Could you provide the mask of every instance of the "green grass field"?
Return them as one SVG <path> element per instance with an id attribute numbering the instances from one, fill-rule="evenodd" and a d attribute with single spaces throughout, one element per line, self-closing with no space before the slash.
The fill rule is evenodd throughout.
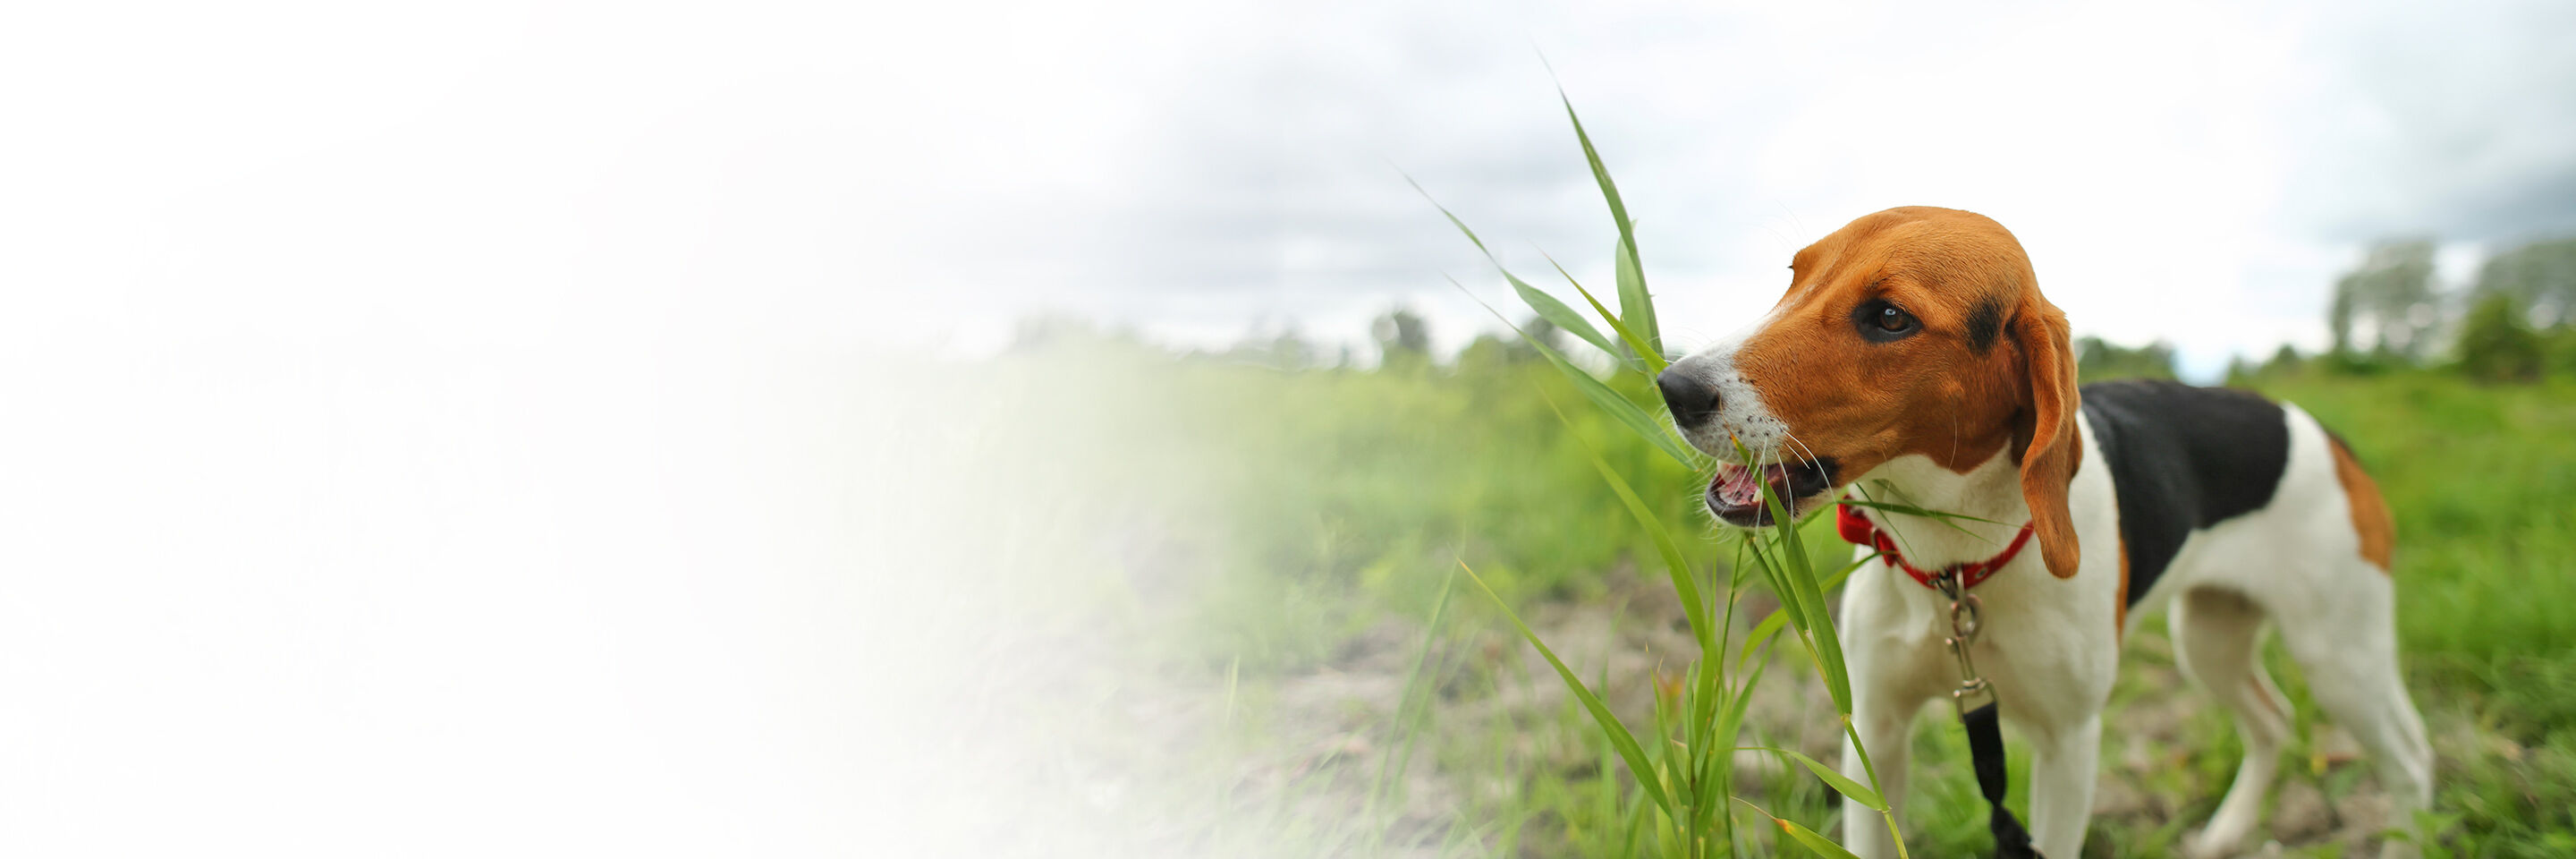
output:
<path id="1" fill-rule="evenodd" d="M 1598 732 L 1481 599 L 1450 599 L 1439 627 L 1425 628 L 1463 559 L 1581 670 L 1642 737 L 1679 669 L 1697 655 L 1657 574 L 1636 570 L 1652 550 L 1577 445 L 1599 449 L 1688 541 L 1692 562 L 1727 569 L 1730 558 L 1695 503 L 1700 480 L 1586 405 L 1554 369 L 1481 345 L 1450 366 L 1287 371 L 1217 358 L 1180 359 L 1105 341 L 1002 359 L 1027 381 L 1040 413 L 1099 416 L 1053 428 L 1032 455 L 1087 449 L 1091 482 L 1121 520 L 1156 522 L 1142 545 L 1112 554 L 1106 598 L 1148 631 L 1138 651 L 1188 693 L 1223 697 L 1225 757 L 1208 768 L 1231 798 L 1219 814 L 1234 832 L 1273 832 L 1327 854 L 1613 856 L 1636 851 L 1638 805 Z M 2300 404 L 2346 437 L 2379 479 L 2400 523 L 2397 565 L 2406 666 L 2440 754 L 2436 856 L 2562 856 L 2576 850 L 2576 384 L 2482 387 L 2429 371 L 2362 377 L 2291 375 L 2256 382 L 2265 393 Z M 2225 720 L 2174 674 L 2160 616 L 2137 619 L 2106 743 L 2103 797 L 2086 855 L 2163 856 L 2208 814 L 2232 773 L 2237 749 Z M 2296 669 L 2275 653 L 2275 671 L 2308 723 L 2275 800 L 2271 831 L 2296 855 L 2338 855 L 2380 827 L 2366 764 L 2308 707 Z M 1921 856 L 1956 856 L 1984 849 L 1983 823 L 1960 742 L 1944 718 L 1922 719 L 1906 836 Z M 1749 720 L 1751 738 L 1833 760 L 1839 735 L 1811 712 L 1832 710 L 1801 657 L 1782 655 Z M 1795 768 L 1739 761 L 1738 791 L 1778 814 L 1820 825 L 1837 813 L 1823 784 Z M 1849 549 L 1813 525 L 1810 544 L 1831 570 Z M 1572 432 L 1550 413 L 1547 397 L 1567 406 Z M 1066 384 L 1074 366 L 1101 384 Z"/>

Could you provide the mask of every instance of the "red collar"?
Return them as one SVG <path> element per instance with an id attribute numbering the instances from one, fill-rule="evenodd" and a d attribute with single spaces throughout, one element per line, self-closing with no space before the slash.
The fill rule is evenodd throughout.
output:
<path id="1" fill-rule="evenodd" d="M 1938 574 L 1918 568 L 1904 559 L 1893 541 L 1855 506 L 1844 504 L 1837 507 L 1837 528 L 1842 539 L 1855 544 L 1871 547 L 1927 588 L 1938 588 L 1933 581 Z M 1955 575 L 1961 590 L 1975 587 L 2013 560 L 2033 535 L 2033 527 L 2027 523 L 1999 555 L 1984 561 L 1951 565 L 1940 572 Z"/>

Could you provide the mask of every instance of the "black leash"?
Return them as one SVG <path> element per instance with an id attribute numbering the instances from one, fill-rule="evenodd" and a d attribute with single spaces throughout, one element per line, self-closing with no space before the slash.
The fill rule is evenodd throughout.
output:
<path id="1" fill-rule="evenodd" d="M 2005 805 L 2008 782 L 2004 747 L 1999 726 L 1999 703 L 1989 683 L 1974 669 L 1969 649 L 1982 626 L 1981 603 L 1974 595 L 1964 593 L 1954 572 L 1943 571 L 1932 582 L 1950 601 L 1951 636 L 1946 642 L 1959 662 L 1962 683 L 1951 693 L 1970 746 L 1972 763 L 1980 791 L 1991 807 L 1989 827 L 1994 838 L 1996 859 L 2045 859 L 2031 844 L 2030 835 Z"/>
<path id="2" fill-rule="evenodd" d="M 1974 769 L 1981 792 L 1991 807 L 1989 826 L 1996 843 L 1995 855 L 2000 859 L 2040 859 L 2040 855 L 2032 846 L 2029 834 L 2004 804 L 2007 782 L 2004 748 L 1999 729 L 1997 705 L 1991 701 L 1973 709 L 1960 711 L 1960 719 L 1968 735 Z"/>

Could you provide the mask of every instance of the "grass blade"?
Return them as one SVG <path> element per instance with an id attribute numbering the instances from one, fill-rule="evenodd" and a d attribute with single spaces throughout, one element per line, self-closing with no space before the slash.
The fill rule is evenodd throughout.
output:
<path id="1" fill-rule="evenodd" d="M 1960 514 L 1949 513 L 1908 505 L 1860 499 L 1846 498 L 1837 503 L 1853 506 L 1881 510 L 1898 514 L 1933 519 L 1943 521 L 1960 520 L 1999 525 L 2008 524 L 1993 520 Z"/>
<path id="2" fill-rule="evenodd" d="M 1848 859 L 1857 859 L 1856 855 L 1822 835 L 1795 822 L 1781 818 L 1774 818 L 1774 822 L 1787 834 L 1818 855 L 1829 857 L 1848 857 Z"/>
<path id="3" fill-rule="evenodd" d="M 1407 174 L 1406 181 L 1471 241 L 1513 288 L 1520 299 L 1542 318 L 1596 347 L 1622 363 L 1636 364 L 1623 356 L 1621 350 L 1578 312 L 1557 298 L 1528 284 L 1510 272 L 1471 229 L 1459 218 L 1436 201 Z"/>
<path id="4" fill-rule="evenodd" d="M 1789 621 L 1802 637 L 1806 633 L 1806 613 L 1799 602 L 1799 593 L 1784 580 L 1784 573 L 1776 567 L 1770 553 L 1762 548 L 1757 535 L 1748 534 L 1744 538 L 1744 545 L 1753 562 L 1752 566 L 1761 573 L 1781 605 L 1776 613 Z"/>
<path id="5" fill-rule="evenodd" d="M 1772 747 L 1740 747 L 1738 751 L 1768 751 L 1793 758 L 1845 797 L 1877 811 L 1887 811 L 1887 803 L 1878 792 L 1851 780 L 1833 768 L 1824 765 L 1812 758 L 1797 751 Z"/>
<path id="6" fill-rule="evenodd" d="M 1682 603 L 1694 636 L 1704 653 L 1716 652 L 1714 633 L 1688 563 L 1670 532 L 1624 478 L 1620 476 L 1580 434 L 1573 432 L 1573 424 L 1554 400 L 1542 391 L 1543 397 L 1584 451 L 1595 468 L 1614 491 L 1641 527 L 1647 532 L 1666 565 L 1670 579 Z"/>
<path id="7" fill-rule="evenodd" d="M 1659 327 L 1643 277 L 1633 232 L 1633 224 L 1614 183 L 1567 96 L 1560 86 L 1560 98 L 1613 218 L 1619 234 L 1618 258 L 1619 284 L 1623 315 L 1628 324 L 1656 347 L 1653 351 L 1660 356 Z"/>
<path id="8" fill-rule="evenodd" d="M 1837 503 L 1859 507 L 1880 510 L 1900 515 L 1913 516 L 1929 519 L 1944 527 L 1990 543 L 1994 541 L 1967 529 L 1951 520 L 1958 519 L 2000 525 L 2004 523 L 1964 515 L 1944 513 L 1908 505 L 1879 502 L 1866 498 L 1855 500 L 1847 496 Z M 1894 528 L 1894 523 L 1890 522 L 1888 532 L 1895 537 L 1901 545 L 1904 541 L 1903 535 Z M 1866 488 L 1858 490 L 1865 494 Z"/>
<path id="9" fill-rule="evenodd" d="M 1686 468 L 1697 468 L 1691 454 L 1665 429 L 1663 423 L 1651 417 L 1629 400 L 1543 342 L 1528 336 L 1491 307 L 1469 293 L 1470 298 L 1476 300 L 1567 376 L 1587 398 Z M 1464 293 L 1466 289 L 1452 278 L 1452 283 Z"/>
<path id="10" fill-rule="evenodd" d="M 1765 648 L 1762 654 L 1763 658 L 1755 660 L 1752 669 L 1738 688 L 1723 719 L 1719 722 L 1717 736 L 1732 739 L 1739 730 L 1748 710 L 1752 692 L 1756 689 L 1769 664 L 1769 649 Z"/>
<path id="11" fill-rule="evenodd" d="M 1616 285 L 1628 326 L 1640 330 L 1643 336 L 1651 345 L 1645 354 L 1652 355 L 1655 363 L 1662 359 L 1659 326 L 1641 273 L 1638 268 L 1638 259 L 1633 247 L 1633 224 L 1629 230 L 1624 232 L 1619 246 L 1614 250 L 1616 274 Z"/>
<path id="12" fill-rule="evenodd" d="M 1789 618 L 1789 612 L 1785 606 L 1773 612 L 1757 625 L 1750 633 L 1737 660 L 1740 666 L 1761 645 L 1768 640 L 1780 630 Z"/>
<path id="13" fill-rule="evenodd" d="M 1619 318 L 1605 307 L 1568 272 L 1552 258 L 1542 254 L 1610 325 L 1643 363 L 1645 373 L 1651 376 L 1661 373 L 1668 364 L 1662 355 Z"/>
<path id="14" fill-rule="evenodd" d="M 1647 415 L 1644 411 L 1586 371 L 1576 366 L 1552 348 L 1536 340 L 1524 338 L 1566 374 L 1585 395 L 1615 419 L 1646 439 L 1686 468 L 1697 468 L 1690 454 L 1664 428 L 1662 423 Z"/>
<path id="15" fill-rule="evenodd" d="M 1743 723 L 1748 714 L 1753 692 L 1758 688 L 1769 662 L 1767 647 L 1763 652 L 1764 658 L 1756 661 L 1751 671 L 1736 688 L 1714 730 L 1712 742 L 1708 743 L 1708 779 L 1728 796 L 1732 797 L 1733 758 L 1731 754 L 1718 753 L 1716 749 L 1723 748 L 1741 733 Z M 1734 840 L 1733 820 L 1731 815 L 1723 815 L 1720 809 L 1710 808 L 1703 813 L 1720 813 L 1730 845 Z"/>
<path id="16" fill-rule="evenodd" d="M 1806 631 L 1818 653 L 1820 665 L 1839 712 L 1846 715 L 1851 712 L 1852 700 L 1848 671 L 1838 638 L 1818 582 L 1810 567 L 1797 528 L 1791 527 L 1781 531 L 1789 567 L 1783 576 L 1798 593 L 1802 608 L 1807 614 Z M 1774 510 L 1774 515 L 1786 519 L 1778 498 L 1769 498 L 1768 502 Z"/>
<path id="17" fill-rule="evenodd" d="M 1504 602 L 1463 560 L 1458 563 L 1479 589 L 1483 590 L 1515 628 L 1538 650 L 1597 723 L 1620 756 L 1626 762 L 1641 788 L 1669 816 L 1678 816 L 1656 776 L 1657 772 L 1633 736 L 1588 687 Z"/>
<path id="18" fill-rule="evenodd" d="M 1667 745 L 1673 735 L 1672 713 L 1661 686 L 1662 665 L 1659 661 L 1648 673 L 1649 686 L 1655 687 L 1649 696 L 1652 703 L 1652 736 L 1658 747 L 1658 778 L 1667 787 L 1676 808 L 1686 811 L 1698 807 L 1697 792 L 1686 767 L 1688 762 L 1677 757 Z M 1602 688 L 1608 689 L 1607 662 L 1606 658 L 1596 683 Z M 1680 814 L 1673 819 L 1679 823 Z"/>
<path id="19" fill-rule="evenodd" d="M 1775 587 L 1784 585 L 1796 598 L 1783 597 L 1784 603 L 1793 605 L 1798 614 L 1791 616 L 1817 656 L 1816 663 L 1840 714 L 1851 713 L 1851 695 L 1848 671 L 1833 625 L 1804 546 L 1798 520 L 1787 513 L 1786 502 L 1775 494 L 1769 480 L 1756 480 L 1759 494 L 1773 521 L 1781 555 Z M 1735 447 L 1744 462 L 1757 462 L 1739 442 Z M 1755 553 L 1758 559 L 1763 555 L 1757 544 Z"/>
<path id="20" fill-rule="evenodd" d="M 1830 857 L 1847 857 L 1858 859 L 1852 853 L 1821 835 L 1795 822 L 1775 816 L 1746 800 L 1736 798 L 1737 802 L 1770 819 L 1786 834 L 1819 855 Z"/>
<path id="21" fill-rule="evenodd" d="M 1436 676 L 1436 672 L 1426 675 L 1454 589 L 1455 573 L 1444 578 L 1442 588 L 1425 628 L 1415 661 L 1403 684 L 1397 709 L 1390 717 L 1389 733 L 1397 739 L 1383 751 L 1370 787 L 1364 821 L 1376 840 L 1385 837 L 1385 827 L 1379 825 L 1376 812 L 1381 800 L 1391 800 L 1392 785 L 1400 785 L 1409 766 L 1414 744 L 1436 691 L 1423 685 L 1426 676 Z"/>
<path id="22" fill-rule="evenodd" d="M 1757 542 L 1752 544 L 1751 554 L 1769 582 L 1800 642 L 1833 696 L 1838 712 L 1847 713 L 1850 705 L 1847 671 L 1837 642 L 1830 639 L 1831 621 L 1823 608 L 1821 595 L 1813 592 L 1813 581 L 1803 581 L 1805 572 L 1787 567 L 1785 560 L 1776 559 Z M 1778 553 L 1783 556 L 1791 554 L 1786 548 L 1779 548 Z"/>
<path id="23" fill-rule="evenodd" d="M 1878 559 L 1881 555 L 1876 552 L 1871 552 L 1856 559 L 1822 581 L 1819 587 L 1820 592 L 1828 592 L 1833 590 L 1849 577 L 1853 572 L 1870 561 Z"/>
<path id="24" fill-rule="evenodd" d="M 1831 590 L 1838 586 L 1854 572 L 1869 561 L 1879 558 L 1881 554 L 1873 552 L 1852 562 L 1825 579 L 1818 587 L 1819 593 Z M 1766 638 L 1777 632 L 1781 625 L 1794 614 L 1785 602 L 1783 607 L 1765 619 L 1755 631 L 1755 639 Z M 1750 656 L 1753 642 L 1748 642 L 1743 656 L 1739 656 L 1739 666 L 1745 656 Z"/>
<path id="25" fill-rule="evenodd" d="M 1599 349 L 1624 365 L 1644 371 L 1639 363 L 1624 356 L 1618 348 L 1572 308 L 1553 296 L 1529 285 L 1507 271 L 1502 271 L 1505 278 L 1513 287 L 1517 296 L 1539 316 Z"/>

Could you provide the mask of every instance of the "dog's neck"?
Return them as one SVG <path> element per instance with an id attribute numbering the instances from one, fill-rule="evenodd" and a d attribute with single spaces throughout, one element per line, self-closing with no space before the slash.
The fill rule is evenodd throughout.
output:
<path id="1" fill-rule="evenodd" d="M 1964 474 L 1947 470 L 1921 454 L 1900 457 L 1870 471 L 1852 485 L 1848 498 L 1909 506 L 1966 517 L 1944 521 L 1875 509 L 1864 511 L 1896 544 L 1908 563 L 1925 570 L 1989 559 L 2003 552 L 2031 516 L 2019 483 L 2019 470 L 2007 451 L 1999 451 L 1995 456 Z"/>

